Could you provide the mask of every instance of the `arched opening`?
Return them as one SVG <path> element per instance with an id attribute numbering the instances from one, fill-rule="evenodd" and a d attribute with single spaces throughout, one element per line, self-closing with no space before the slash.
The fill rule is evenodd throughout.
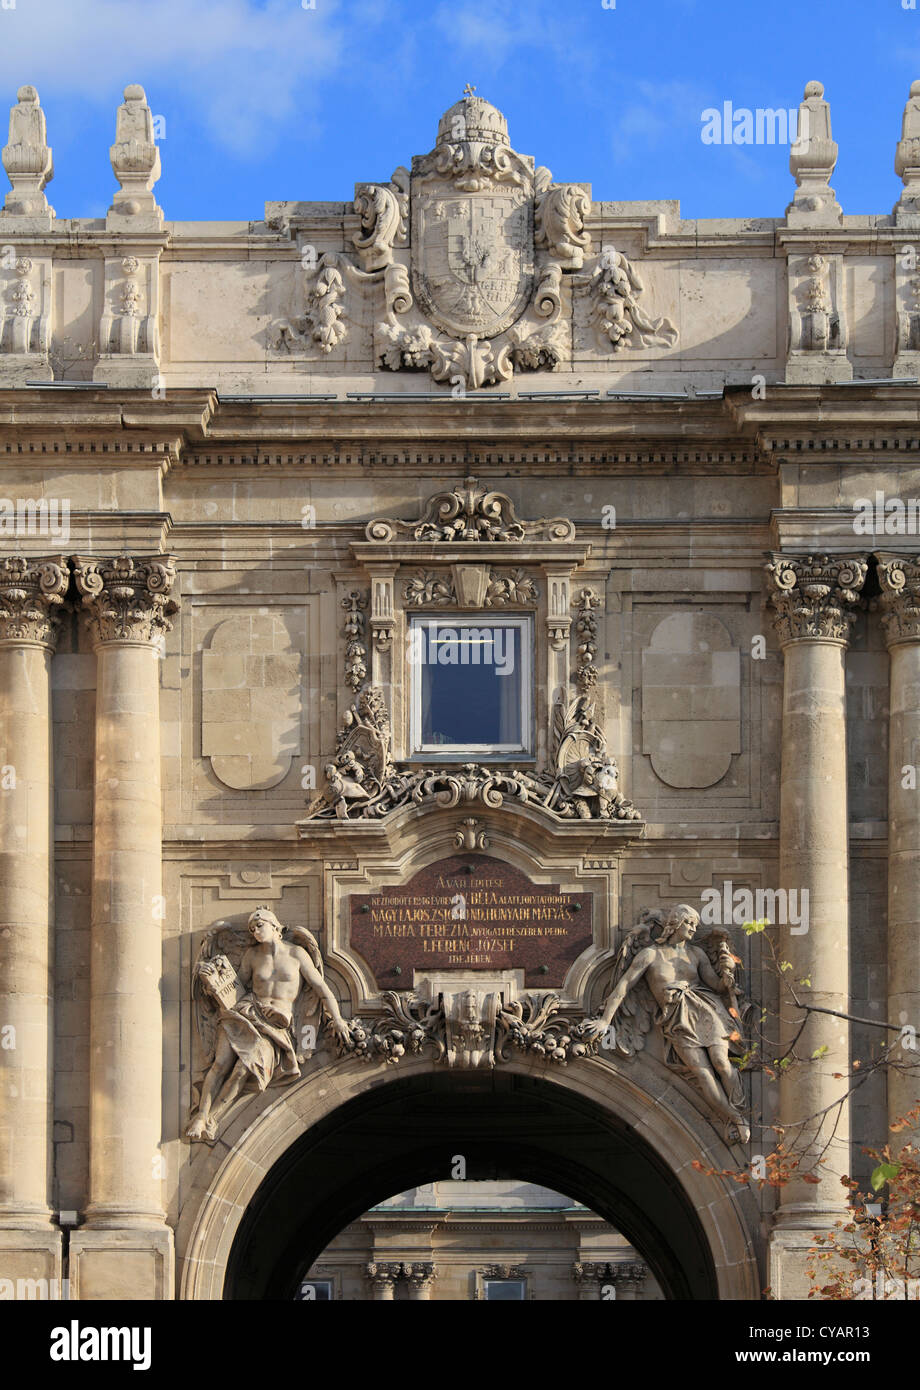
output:
<path id="1" fill-rule="evenodd" d="M 405 1189 L 448 1178 L 457 1155 L 464 1157 L 466 1176 L 475 1179 L 519 1178 L 564 1192 L 609 1221 L 645 1259 L 667 1299 L 718 1299 L 716 1268 L 699 1218 L 672 1170 L 635 1129 L 593 1100 L 542 1078 L 514 1073 L 440 1072 L 387 1080 L 346 1102 L 313 1125 L 279 1158 L 252 1197 L 231 1248 L 223 1294 L 228 1300 L 292 1299 L 304 1273 L 340 1230 L 374 1205 Z"/>

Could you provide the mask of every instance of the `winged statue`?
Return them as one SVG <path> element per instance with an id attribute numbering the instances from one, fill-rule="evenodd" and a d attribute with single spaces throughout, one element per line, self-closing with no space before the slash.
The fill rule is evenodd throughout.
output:
<path id="1" fill-rule="evenodd" d="M 580 1035 L 589 1041 L 604 1040 L 604 1046 L 630 1057 L 643 1048 L 649 1029 L 657 1027 L 664 1041 L 666 1062 L 680 1071 L 698 1090 L 711 1112 L 721 1120 L 727 1142 L 748 1143 L 751 1131 L 743 1113 L 745 1102 L 739 1071 L 730 1059 L 745 1052 L 742 1028 L 749 1005 L 741 1004 L 735 979 L 740 963 L 727 932 L 714 928 L 698 945 L 693 942 L 700 924 L 699 914 L 687 904 L 680 904 L 665 913 L 644 911 L 637 926 L 627 934 L 616 957 L 612 985 L 600 1015 L 580 1025 Z"/>
<path id="2" fill-rule="evenodd" d="M 206 935 L 193 971 L 193 990 L 198 1028 L 210 1064 L 202 1083 L 197 1111 L 186 1129 L 187 1139 L 214 1143 L 226 1112 L 245 1089 L 298 1081 L 305 1056 L 312 1053 L 323 1015 L 337 1040 L 347 1042 L 351 1033 L 325 977 L 321 952 L 313 934 L 303 927 L 283 927 L 271 909 L 262 905 L 249 916 L 247 927 L 220 927 Z"/>

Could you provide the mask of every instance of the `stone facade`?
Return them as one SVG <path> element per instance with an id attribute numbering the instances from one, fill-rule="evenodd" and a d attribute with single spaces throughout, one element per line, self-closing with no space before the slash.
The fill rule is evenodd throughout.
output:
<path id="1" fill-rule="evenodd" d="M 516 1301 L 659 1301 L 662 1295 L 649 1270 L 633 1248 L 602 1219 L 558 1193 L 531 1183 L 446 1181 L 428 1184 L 382 1202 L 343 1230 L 308 1271 L 299 1291 L 301 1301 L 488 1301 L 502 1297 Z"/>
<path id="2" fill-rule="evenodd" d="M 354 203 L 269 202 L 259 223 L 170 223 L 155 199 L 160 160 L 143 89 L 127 86 L 110 156 L 118 189 L 104 219 L 60 219 L 46 201 L 52 151 L 35 88 L 20 88 L 2 158 L 12 186 L 0 216 L 0 515 L 7 539 L 0 563 L 0 859 L 0 1279 L 62 1277 L 80 1299 L 293 1296 L 296 1278 L 350 1220 L 394 1192 L 442 1178 L 467 1134 L 471 1168 L 559 1186 L 618 1225 L 667 1297 L 805 1297 L 807 1246 L 846 1210 L 839 1179 L 918 1097 L 912 1066 L 877 1073 L 843 1106 L 821 1182 L 747 1191 L 713 1173 L 757 1162 L 773 1132 L 835 1102 L 851 1056 L 866 1057 L 878 1039 L 863 1018 L 920 1028 L 915 771 L 918 732 L 917 421 L 920 96 L 912 88 L 896 160 L 905 188 L 891 215 L 846 215 L 829 187 L 836 154 L 821 84 L 808 84 L 808 134 L 790 160 L 796 187 L 784 218 L 686 222 L 675 203 L 600 202 L 513 150 L 502 114 L 469 92 L 441 118 L 434 148 L 383 182 L 357 184 Z M 415 619 L 519 636 L 524 665 L 521 750 L 416 755 Z M 690 1024 L 670 1010 L 666 974 L 707 899 L 735 891 L 808 894 L 808 918 L 780 916 L 781 954 L 814 993 L 807 1040 L 817 1066 L 733 1080 L 724 1023 L 777 1002 L 759 939 L 732 915 L 699 941 Z M 289 1251 L 294 1181 L 318 1203 Z M 338 1126 L 377 1154 L 375 1176 L 332 1138 Z M 377 956 L 355 944 L 379 926 Z"/>

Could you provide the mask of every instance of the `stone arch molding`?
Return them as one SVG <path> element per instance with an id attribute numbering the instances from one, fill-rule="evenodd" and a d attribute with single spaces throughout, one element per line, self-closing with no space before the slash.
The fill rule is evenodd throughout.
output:
<path id="1" fill-rule="evenodd" d="M 694 1211 L 711 1256 L 720 1301 L 759 1298 L 761 1282 L 754 1250 L 758 1215 L 751 1193 L 738 1194 L 724 1179 L 699 1172 L 692 1166 L 695 1159 L 716 1170 L 732 1166 L 732 1155 L 675 1086 L 671 1077 L 653 1062 L 638 1058 L 627 1077 L 614 1062 L 596 1059 L 579 1068 L 554 1073 L 551 1084 L 598 1107 L 620 1125 L 628 1126 L 668 1170 L 681 1194 Z M 215 1300 L 224 1297 L 231 1253 L 245 1213 L 274 1167 L 315 1125 L 381 1084 L 379 1074 L 352 1061 L 345 1067 L 331 1066 L 283 1092 L 277 1101 L 252 1120 L 250 1106 L 239 1112 L 215 1148 L 199 1148 L 176 1232 L 179 1297 L 184 1300 Z M 420 1077 L 435 1070 L 434 1064 L 422 1059 L 411 1059 L 400 1076 Z M 515 1075 L 546 1077 L 541 1069 L 526 1061 L 508 1064 Z"/>

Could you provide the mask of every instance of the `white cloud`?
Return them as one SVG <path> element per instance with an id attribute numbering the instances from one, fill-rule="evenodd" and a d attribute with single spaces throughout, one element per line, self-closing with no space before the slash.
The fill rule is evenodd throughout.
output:
<path id="1" fill-rule="evenodd" d="M 14 10 L 0 11 L 0 81 L 12 105 L 18 85 L 33 83 L 44 98 L 62 93 L 112 108 L 113 116 L 125 84 L 141 81 L 154 112 L 168 113 L 163 98 L 175 93 L 197 111 L 216 139 L 241 154 L 255 154 L 269 139 L 273 144 L 306 106 L 308 121 L 315 122 L 320 104 L 317 76 L 333 76 L 343 63 L 345 36 L 338 0 L 316 0 L 316 10 L 305 10 L 297 0 L 271 0 L 260 6 L 246 0 L 148 0 L 141 6 L 134 0 L 20 0 Z"/>

